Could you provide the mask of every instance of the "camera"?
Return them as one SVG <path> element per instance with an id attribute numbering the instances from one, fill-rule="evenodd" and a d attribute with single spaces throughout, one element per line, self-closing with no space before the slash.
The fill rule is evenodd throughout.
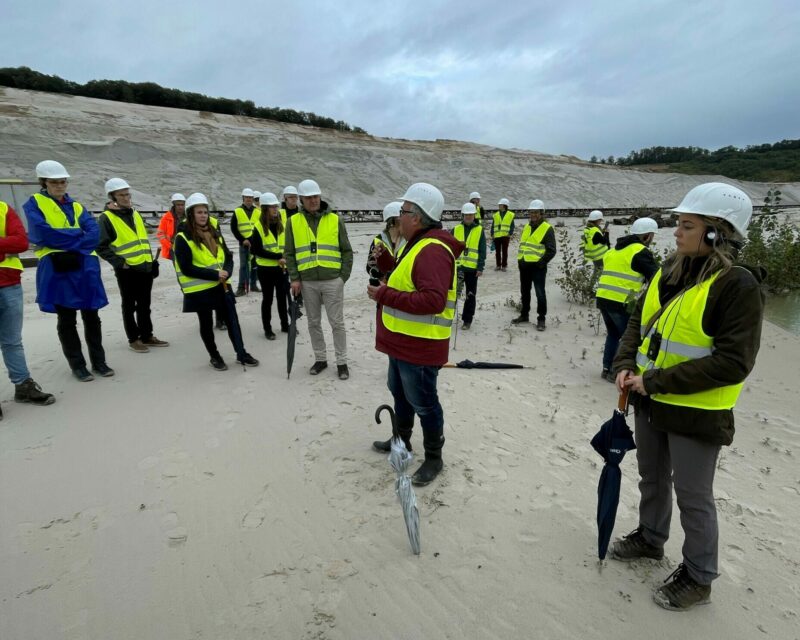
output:
<path id="1" fill-rule="evenodd" d="M 374 267 L 370 269 L 370 273 L 369 284 L 373 286 L 378 286 L 381 284 L 380 280 L 381 272 Z"/>
<path id="2" fill-rule="evenodd" d="M 311 253 L 317 253 L 317 243 L 316 241 L 312 241 L 310 244 L 310 249 Z"/>
<path id="3" fill-rule="evenodd" d="M 652 361 L 655 362 L 658 356 L 660 349 L 662 341 L 662 335 L 657 331 L 652 334 L 648 347 L 647 358 Z"/>

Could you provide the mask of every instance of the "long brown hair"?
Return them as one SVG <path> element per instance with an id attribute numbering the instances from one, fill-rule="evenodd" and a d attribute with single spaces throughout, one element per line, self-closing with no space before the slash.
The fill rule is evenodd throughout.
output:
<path id="1" fill-rule="evenodd" d="M 735 259 L 734 248 L 729 242 L 734 236 L 735 232 L 733 228 L 727 221 L 712 217 L 698 216 L 706 228 L 706 233 L 713 231 L 719 240 L 713 244 L 711 252 L 706 258 L 705 262 L 696 277 L 695 284 L 699 284 L 719 271 L 721 276 L 729 271 L 733 265 Z M 676 284 L 683 283 L 689 276 L 693 262 L 698 256 L 681 256 L 675 251 L 665 260 L 664 281 L 669 284 Z"/>
<path id="2" fill-rule="evenodd" d="M 207 240 L 209 236 L 215 240 L 217 245 L 222 244 L 220 231 L 211 224 L 210 219 L 210 211 L 207 224 L 208 234 L 199 232 L 194 216 L 194 211 L 196 207 L 201 205 L 196 205 L 186 212 L 186 225 L 190 239 L 197 245 L 205 245 L 212 254 L 216 254 L 216 247 L 212 248 L 209 244 Z"/>
<path id="3" fill-rule="evenodd" d="M 265 232 L 269 232 L 272 221 L 268 210 L 266 211 L 262 208 L 261 210 L 262 226 Z M 277 218 L 277 227 L 276 240 L 277 236 L 284 232 L 284 228 L 282 219 L 280 213 L 280 209 L 275 205 L 264 205 L 267 206 L 276 206 Z M 266 224 L 264 224 L 265 214 L 266 212 Z"/>

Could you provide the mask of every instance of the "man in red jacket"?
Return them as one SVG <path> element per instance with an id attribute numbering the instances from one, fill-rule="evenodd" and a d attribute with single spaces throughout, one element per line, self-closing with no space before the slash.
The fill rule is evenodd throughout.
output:
<path id="1" fill-rule="evenodd" d="M 376 349 L 389 355 L 388 386 L 394 398 L 394 406 L 399 432 L 409 451 L 415 413 L 419 418 L 423 433 L 425 460 L 411 478 L 415 485 L 426 485 L 436 478 L 443 466 L 442 458 L 444 418 L 437 392 L 438 371 L 448 360 L 450 334 L 454 317 L 456 294 L 455 261 L 464 249 L 464 245 L 443 229 L 440 221 L 445 199 L 437 188 L 427 183 L 416 183 L 409 188 L 404 196 L 399 218 L 400 231 L 407 243 L 397 261 L 387 252 L 377 252 L 378 269 L 384 273 L 391 272 L 387 281 L 377 286 L 369 285 L 367 290 L 369 297 L 378 303 Z M 391 440 L 374 442 L 373 447 L 382 453 L 390 450 Z"/>
<path id="2" fill-rule="evenodd" d="M 0 201 L 0 346 L 10 380 L 15 386 L 15 402 L 49 405 L 56 401 L 53 395 L 42 391 L 40 386 L 31 378 L 27 365 L 22 341 L 23 301 L 21 278 L 23 267 L 18 255 L 28 249 L 29 244 L 26 232 L 16 212 L 4 202 Z M 0 409 L 0 420 L 3 413 Z"/>

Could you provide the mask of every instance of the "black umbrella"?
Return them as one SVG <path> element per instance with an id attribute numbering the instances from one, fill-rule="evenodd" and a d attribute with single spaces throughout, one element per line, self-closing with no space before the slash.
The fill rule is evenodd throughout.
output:
<path id="1" fill-rule="evenodd" d="M 287 344 L 287 379 L 290 378 L 295 352 L 295 345 L 297 333 L 298 305 L 295 297 L 290 292 L 289 297 L 289 309 L 290 321 Z"/>
<path id="2" fill-rule="evenodd" d="M 621 472 L 619 466 L 626 452 L 636 449 L 632 433 L 625 420 L 625 414 L 628 396 L 628 389 L 619 395 L 618 406 L 614 411 L 612 418 L 603 424 L 598 432 L 591 440 L 591 445 L 603 458 L 605 462 L 598 484 L 597 522 L 598 526 L 598 555 L 601 560 L 605 559 L 614 524 L 619 500 L 621 480 Z"/>
<path id="3" fill-rule="evenodd" d="M 448 368 L 477 369 L 518 369 L 527 368 L 519 364 L 506 363 L 476 362 L 466 359 L 457 363 L 452 363 L 448 362 L 442 366 Z"/>

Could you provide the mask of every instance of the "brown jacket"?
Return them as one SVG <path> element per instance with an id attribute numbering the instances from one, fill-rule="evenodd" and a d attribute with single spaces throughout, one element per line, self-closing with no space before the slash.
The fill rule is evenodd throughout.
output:
<path id="1" fill-rule="evenodd" d="M 659 393 L 686 394 L 742 382 L 752 370 L 760 344 L 764 299 L 760 284 L 767 273 L 762 267 L 736 266 L 715 281 L 711 286 L 702 321 L 703 330 L 713 338 L 713 353 L 709 356 L 684 362 L 673 367 L 646 371 L 643 378 L 644 386 L 648 394 Z M 650 411 L 652 426 L 659 430 L 681 434 L 714 444 L 731 445 L 734 433 L 733 410 L 708 410 L 670 405 L 633 394 L 633 401 L 638 410 Z M 636 371 L 635 359 L 640 342 L 641 315 L 645 296 L 642 295 L 620 342 L 613 364 L 614 373 L 626 369 Z M 662 280 L 659 284 L 659 296 L 662 304 L 683 287 L 667 286 Z"/>

